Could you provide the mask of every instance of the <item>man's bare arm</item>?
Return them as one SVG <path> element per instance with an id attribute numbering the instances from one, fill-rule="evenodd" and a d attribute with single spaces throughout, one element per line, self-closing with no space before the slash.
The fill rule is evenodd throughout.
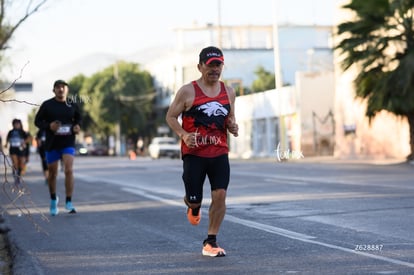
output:
<path id="1" fill-rule="evenodd" d="M 189 133 L 184 130 L 178 121 L 178 117 L 179 117 L 181 113 L 188 109 L 191 105 L 194 98 L 194 91 L 191 86 L 187 84 L 178 91 L 176 96 L 169 108 L 166 115 L 166 121 L 169 126 L 185 143 L 188 147 L 192 148 L 196 146 L 196 133 Z"/>
<path id="2" fill-rule="evenodd" d="M 235 93 L 232 87 L 226 87 L 227 92 L 230 102 L 230 112 L 228 117 L 227 126 L 228 131 L 236 137 L 238 136 L 238 124 L 236 123 L 235 112 Z"/>

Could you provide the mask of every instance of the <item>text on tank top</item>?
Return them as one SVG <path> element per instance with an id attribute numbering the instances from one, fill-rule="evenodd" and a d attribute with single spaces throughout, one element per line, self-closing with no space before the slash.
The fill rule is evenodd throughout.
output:
<path id="1" fill-rule="evenodd" d="M 230 102 L 223 82 L 220 82 L 220 91 L 218 95 L 214 97 L 207 97 L 195 80 L 192 84 L 195 90 L 195 97 L 191 108 L 187 111 L 183 112 L 182 117 L 182 128 L 189 133 L 196 133 L 196 148 L 189 148 L 182 140 L 182 155 L 190 154 L 205 157 L 216 157 L 228 153 L 227 136 L 227 120 L 230 110 Z"/>

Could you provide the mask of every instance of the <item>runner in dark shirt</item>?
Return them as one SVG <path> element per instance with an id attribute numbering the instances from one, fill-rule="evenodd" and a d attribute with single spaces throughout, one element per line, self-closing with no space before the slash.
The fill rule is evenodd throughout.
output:
<path id="1" fill-rule="evenodd" d="M 46 131 L 46 151 L 56 150 L 68 147 L 75 147 L 75 134 L 72 132 L 75 125 L 79 126 L 81 119 L 78 106 L 74 103 L 69 104 L 65 101 L 59 101 L 54 98 L 52 98 L 43 102 L 36 116 L 35 124 L 38 128 Z M 52 130 L 51 124 L 57 125 L 57 130 Z"/>
<path id="2" fill-rule="evenodd" d="M 77 213 L 72 203 L 72 196 L 74 188 L 73 165 L 75 150 L 75 135 L 80 132 L 81 115 L 78 106 L 73 102 L 68 103 L 67 99 L 69 88 L 68 84 L 62 80 L 56 80 L 52 89 L 56 96 L 43 102 L 38 111 L 35 118 L 35 124 L 38 128 L 46 130 L 46 158 L 49 172 L 48 181 L 51 200 L 50 213 L 53 217 L 59 213 L 58 204 L 59 198 L 56 194 L 56 181 L 58 170 L 58 163 L 61 158 L 64 164 L 65 180 L 66 202 L 65 206 L 69 213 Z"/>
<path id="3" fill-rule="evenodd" d="M 21 120 L 17 119 L 12 120 L 13 129 L 9 131 L 7 136 L 5 148 L 9 144 L 9 153 L 12 160 L 13 166 L 13 174 L 15 177 L 15 182 L 19 184 L 21 174 L 25 166 L 25 150 L 26 144 L 28 137 L 27 133 L 22 129 L 22 125 Z"/>

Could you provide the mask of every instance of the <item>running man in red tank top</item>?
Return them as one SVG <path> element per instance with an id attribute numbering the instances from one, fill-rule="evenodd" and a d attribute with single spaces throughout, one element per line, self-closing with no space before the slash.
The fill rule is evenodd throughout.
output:
<path id="1" fill-rule="evenodd" d="M 192 84 L 195 91 L 195 95 L 192 107 L 189 110 L 182 113 L 182 126 L 185 131 L 191 133 L 196 133 L 195 140 L 196 144 L 194 148 L 190 148 L 183 141 L 182 144 L 183 155 L 190 154 L 202 157 L 216 157 L 228 153 L 226 120 L 230 111 L 230 104 L 225 86 L 223 82 L 220 82 L 220 88 L 218 96 L 210 97 L 206 95 L 197 83 L 197 81 L 193 81 Z"/>
<path id="2" fill-rule="evenodd" d="M 227 131 L 237 137 L 238 133 L 238 126 L 235 120 L 234 112 L 235 94 L 233 89 L 225 85 L 220 79 L 224 63 L 223 52 L 218 48 L 210 46 L 202 50 L 199 55 L 199 63 L 197 67 L 201 74 L 199 79 L 183 86 L 179 89 L 174 100 L 171 104 L 166 116 L 166 121 L 171 128 L 181 139 L 183 166 L 183 178 L 185 190 L 184 202 L 187 206 L 187 218 L 192 225 L 198 225 L 201 218 L 201 205 L 203 197 L 203 185 L 207 175 L 211 186 L 211 204 L 209 208 L 209 217 L 207 238 L 203 242 L 202 254 L 206 256 L 218 257 L 226 255 L 225 250 L 218 246 L 216 238 L 225 215 L 226 207 L 226 192 L 228 187 L 230 175 L 230 168 L 228 154 Z M 177 119 L 182 115 L 182 125 Z"/>

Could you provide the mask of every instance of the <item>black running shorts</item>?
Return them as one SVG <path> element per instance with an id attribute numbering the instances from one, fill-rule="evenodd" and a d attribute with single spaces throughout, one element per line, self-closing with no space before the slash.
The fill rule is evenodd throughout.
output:
<path id="1" fill-rule="evenodd" d="M 210 190 L 223 189 L 227 190 L 230 176 L 230 168 L 228 156 L 227 154 L 212 158 L 208 158 L 191 155 L 185 155 L 183 158 L 183 179 L 188 202 L 193 203 L 201 203 L 203 196 L 203 185 L 207 175 L 212 189 Z"/>
<path id="2" fill-rule="evenodd" d="M 20 150 L 20 148 L 18 147 L 10 147 L 9 150 L 9 154 L 12 155 L 17 155 L 19 157 L 25 157 L 26 155 L 25 156 L 25 152 L 24 150 Z"/>

